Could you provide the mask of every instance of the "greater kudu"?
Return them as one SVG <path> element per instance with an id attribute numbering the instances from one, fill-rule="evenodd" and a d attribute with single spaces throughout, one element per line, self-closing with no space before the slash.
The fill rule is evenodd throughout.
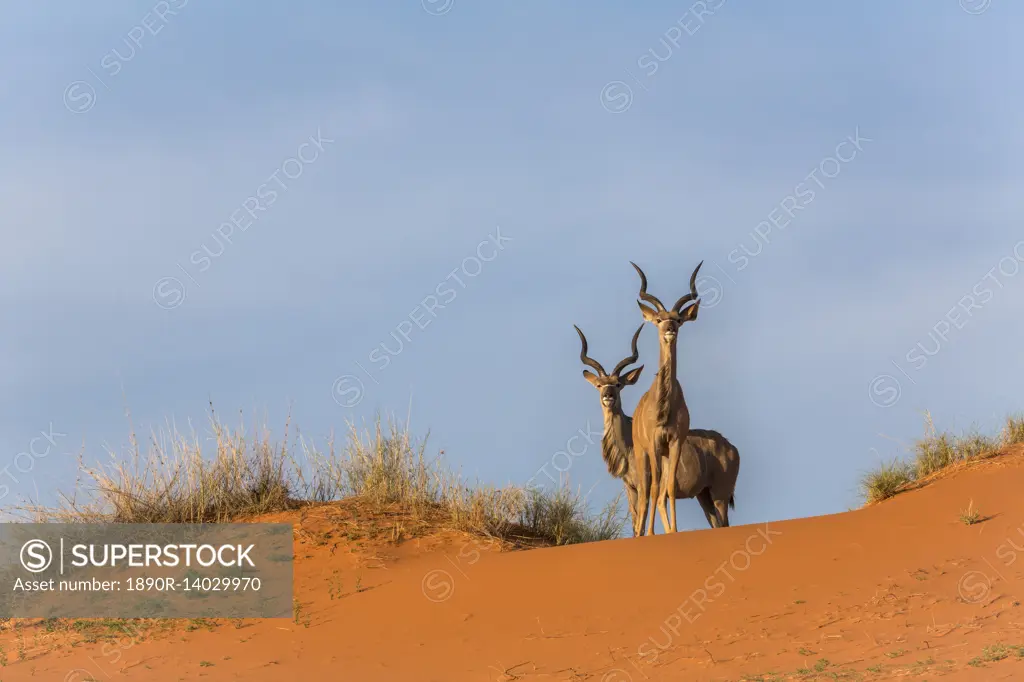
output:
<path id="1" fill-rule="evenodd" d="M 665 495 L 671 504 L 669 530 L 677 531 L 675 500 L 679 497 L 695 497 L 704 489 L 701 461 L 695 450 L 685 448 L 690 426 L 690 417 L 676 373 L 677 365 L 677 337 L 681 324 L 696 319 L 700 301 L 696 288 L 696 277 L 702 263 L 695 268 L 690 279 L 690 292 L 679 299 L 669 310 L 654 296 L 647 293 L 647 278 L 639 266 L 631 262 L 641 279 L 639 298 L 655 307 L 651 308 L 638 301 L 644 320 L 657 326 L 660 352 L 659 369 L 650 389 L 642 396 L 635 411 L 633 423 L 634 461 L 639 472 L 645 472 L 637 480 L 641 487 L 640 498 L 650 500 L 644 503 L 637 534 L 641 536 L 650 510 L 649 533 L 654 534 L 654 512 L 660 495 Z M 646 487 L 646 472 L 651 472 L 651 485 Z M 668 460 L 659 473 L 659 464 L 663 458 Z M 680 461 L 685 455 L 685 461 L 680 469 Z M 684 304 L 694 303 L 683 310 Z"/>
<path id="2" fill-rule="evenodd" d="M 583 370 L 584 377 L 599 390 L 604 426 L 601 453 L 610 474 L 624 482 L 634 534 L 638 533 L 638 516 L 640 512 L 640 489 L 650 486 L 651 474 L 636 466 L 633 460 L 632 418 L 625 414 L 621 400 L 621 389 L 638 381 L 643 365 L 620 375 L 623 369 L 638 360 L 637 340 L 643 328 L 642 324 L 632 338 L 632 355 L 619 363 L 609 375 L 599 363 L 588 356 L 588 344 L 584 333 L 575 326 L 581 342 L 580 360 L 583 364 L 596 370 L 597 374 Z M 703 489 L 696 496 L 711 528 L 728 526 L 728 507 L 734 506 L 733 495 L 740 462 L 738 450 L 716 430 L 690 430 L 686 446 L 693 456 L 700 457 Z M 660 497 L 658 511 L 664 530 L 669 531 L 667 492 Z M 676 477 L 683 475 L 683 483 L 676 492 L 681 495 L 686 484 L 686 469 L 694 457 L 682 456 Z M 640 485 L 639 478 L 645 474 L 645 485 Z M 663 458 L 659 463 L 659 469 L 667 464 Z"/>
<path id="3" fill-rule="evenodd" d="M 648 472 L 646 484 L 642 486 L 637 479 L 645 472 L 633 463 L 633 451 L 632 418 L 625 414 L 622 408 L 620 392 L 623 387 L 636 383 L 643 369 L 642 365 L 620 375 L 623 369 L 638 360 L 637 340 L 643 328 L 642 323 L 632 338 L 632 355 L 619 362 L 609 375 L 601 364 L 588 356 L 588 344 L 584 333 L 574 325 L 581 342 L 580 361 L 595 370 L 596 374 L 583 369 L 583 377 L 598 389 L 604 421 L 604 433 L 601 444 L 601 455 L 611 475 L 622 480 L 626 491 L 633 527 L 634 536 L 638 534 L 637 516 L 639 512 L 639 490 L 646 490 L 650 484 L 650 476 Z M 663 505 L 658 507 L 664 527 L 668 529 L 667 508 Z"/>
<path id="4" fill-rule="evenodd" d="M 680 459 L 676 474 L 676 499 L 692 497 L 692 489 L 701 489 L 696 495 L 709 524 L 712 528 L 729 526 L 728 509 L 734 506 L 734 492 L 740 465 L 740 458 L 737 448 L 716 430 L 690 429 L 683 455 Z M 700 479 L 691 488 L 687 488 L 690 477 L 689 471 L 696 465 L 701 473 Z M 668 503 L 666 495 L 663 500 Z"/>

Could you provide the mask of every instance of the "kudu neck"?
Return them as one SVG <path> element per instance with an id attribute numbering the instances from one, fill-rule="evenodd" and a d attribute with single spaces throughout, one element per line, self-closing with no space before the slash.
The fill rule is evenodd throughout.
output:
<path id="1" fill-rule="evenodd" d="M 628 471 L 629 459 L 632 455 L 632 420 L 622 411 L 621 406 L 611 408 L 604 408 L 604 435 L 602 439 L 602 456 L 610 473 L 617 478 L 622 478 Z"/>
<path id="2" fill-rule="evenodd" d="M 604 419 L 604 426 L 606 434 L 613 432 L 622 433 L 626 433 L 626 422 L 628 418 L 622 410 L 620 405 L 615 407 L 608 407 L 603 409 Z"/>
<path id="3" fill-rule="evenodd" d="M 670 388 L 677 375 L 677 359 L 676 344 L 678 339 L 675 339 L 671 342 L 666 342 L 662 340 L 659 345 L 660 349 L 658 380 L 655 384 L 662 384 L 664 388 Z"/>

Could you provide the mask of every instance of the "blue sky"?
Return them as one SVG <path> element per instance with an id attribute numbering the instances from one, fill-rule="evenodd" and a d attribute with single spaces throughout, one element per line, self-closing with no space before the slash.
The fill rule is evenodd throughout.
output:
<path id="1" fill-rule="evenodd" d="M 224 414 L 258 415 L 280 434 L 288 409 L 304 434 L 316 440 L 381 411 L 411 416 L 412 426 L 462 472 L 495 483 L 523 483 L 555 461 L 597 506 L 618 493 L 594 446 L 571 460 L 557 454 L 580 429 L 601 427 L 597 392 L 582 378 L 574 323 L 587 332 L 593 357 L 610 366 L 624 356 L 639 319 L 632 259 L 647 270 L 651 293 L 673 301 L 684 292 L 690 271 L 703 258 L 702 310 L 679 336 L 679 373 L 695 427 L 720 429 L 743 456 L 734 524 L 836 512 L 856 504 L 859 475 L 905 450 L 929 409 L 940 427 L 994 429 L 1006 413 L 1022 409 L 1024 281 L 1019 163 L 1023 140 L 1017 84 L 1024 48 L 1012 33 L 1024 10 L 1008 2 L 958 1 L 867 2 L 843 7 L 803 1 L 777 8 L 714 0 L 702 18 L 687 3 L 455 2 L 250 4 L 167 0 L 86 9 L 68 1 L 17 5 L 0 28 L 0 166 L 3 400 L 0 458 L 8 504 L 72 485 L 78 451 L 93 460 L 127 444 L 126 406 L 140 429 L 191 419 L 204 434 L 208 399 Z M 640 338 L 644 376 L 623 398 L 630 413 L 657 369 L 657 346 L 650 326 Z M 59 435 L 46 457 L 18 457 L 50 425 Z M 681 527 L 704 527 L 696 502 L 679 504 Z M 501 231 L 503 249 L 480 246 Z"/>

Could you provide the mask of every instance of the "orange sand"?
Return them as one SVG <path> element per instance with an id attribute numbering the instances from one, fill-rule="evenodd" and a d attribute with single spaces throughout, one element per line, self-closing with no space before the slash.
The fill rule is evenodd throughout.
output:
<path id="1" fill-rule="evenodd" d="M 829 679 L 848 680 L 916 679 L 971 680 L 1024 679 L 1024 659 L 1011 649 L 1002 660 L 978 661 L 987 647 L 1024 644 L 1024 451 L 978 465 L 873 507 L 829 516 L 530 551 L 499 551 L 494 544 L 454 533 L 437 533 L 404 542 L 357 546 L 341 534 L 324 544 L 315 533 L 331 529 L 331 508 L 304 513 L 296 543 L 296 598 L 301 605 L 298 619 L 221 624 L 215 631 L 184 631 L 135 643 L 84 643 L 70 648 L 28 628 L 22 656 L 9 629 L 1 638 L 9 662 L 0 671 L 0 680 L 142 680 L 156 682 L 205 679 L 279 682 L 283 680 L 426 681 L 597 680 L 601 681 Z M 986 519 L 969 527 L 958 519 L 971 500 Z"/>

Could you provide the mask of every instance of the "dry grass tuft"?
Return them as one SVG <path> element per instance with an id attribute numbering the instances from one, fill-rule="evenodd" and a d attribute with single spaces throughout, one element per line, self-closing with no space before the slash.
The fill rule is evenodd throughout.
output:
<path id="1" fill-rule="evenodd" d="M 973 507 L 973 500 L 971 500 L 967 508 L 961 511 L 960 516 L 960 521 L 966 525 L 973 525 L 981 521 L 981 515 L 979 511 Z"/>
<path id="2" fill-rule="evenodd" d="M 1005 425 L 1001 434 L 1001 443 L 1006 446 L 1024 443 L 1024 415 L 1012 415 L 1007 417 Z"/>
<path id="3" fill-rule="evenodd" d="M 504 488 L 467 484 L 459 475 L 426 456 L 426 440 L 415 442 L 408 430 L 391 421 L 386 426 L 379 418 L 371 429 L 360 432 L 351 424 L 344 448 L 338 453 L 332 437 L 325 453 L 299 437 L 295 452 L 287 447 L 288 423 L 283 444 L 274 442 L 266 429 L 250 437 L 241 426 L 233 432 L 219 420 L 210 405 L 211 447 L 204 451 L 202 439 L 194 432 L 187 437 L 173 428 L 151 437 L 149 447 L 143 452 L 132 429 L 127 459 L 110 454 L 109 462 L 89 466 L 79 459 L 79 478 L 72 494 L 59 493 L 57 505 L 17 508 L 36 522 L 174 523 L 220 523 L 354 497 L 374 511 L 398 510 L 439 527 L 466 531 L 521 544 L 558 545 L 618 538 L 626 521 L 619 511 L 620 499 L 596 515 L 590 513 L 583 496 L 564 485 L 552 491 L 511 486 Z"/>
<path id="4" fill-rule="evenodd" d="M 948 467 L 975 459 L 996 451 L 1000 445 L 999 441 L 985 436 L 974 430 L 959 436 L 954 435 L 947 432 L 939 433 L 935 427 L 930 415 L 926 413 L 926 435 L 914 444 L 916 472 L 917 478 L 923 478 Z"/>
<path id="5" fill-rule="evenodd" d="M 914 481 L 915 477 L 915 471 L 912 465 L 897 459 L 890 463 L 881 465 L 877 470 L 865 474 L 861 481 L 861 491 L 862 495 L 868 503 L 875 503 L 893 496 L 904 486 Z"/>
<path id="6" fill-rule="evenodd" d="M 897 460 L 866 474 L 861 480 L 861 493 L 868 504 L 879 502 L 922 483 L 935 476 L 997 454 L 1007 447 L 1024 442 L 1024 415 L 1010 415 L 999 437 L 995 438 L 984 435 L 975 430 L 959 435 L 946 432 L 938 432 L 930 415 L 926 413 L 926 435 L 913 444 L 913 460 L 908 462 Z"/>

